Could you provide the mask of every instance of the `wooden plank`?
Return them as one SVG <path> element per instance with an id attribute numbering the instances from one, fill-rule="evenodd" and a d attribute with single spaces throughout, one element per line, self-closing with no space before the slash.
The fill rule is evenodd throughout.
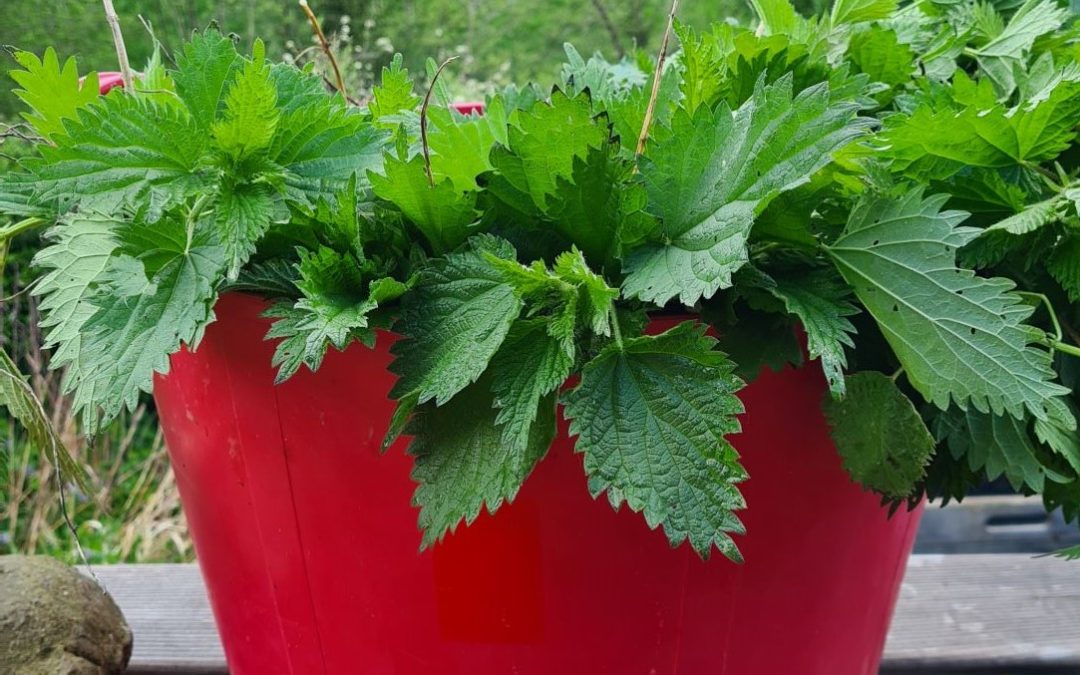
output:
<path id="1" fill-rule="evenodd" d="M 1080 564 L 1020 554 L 912 556 L 887 644 L 883 674 L 968 672 L 1000 672 L 992 669 L 1004 667 L 1032 673 L 1080 673 Z M 202 581 L 195 565 L 125 565 L 95 567 L 95 572 L 123 610 L 136 636 L 130 672 L 135 674 L 168 673 L 191 675 L 219 675 L 226 672 L 223 653 L 211 616 Z"/>

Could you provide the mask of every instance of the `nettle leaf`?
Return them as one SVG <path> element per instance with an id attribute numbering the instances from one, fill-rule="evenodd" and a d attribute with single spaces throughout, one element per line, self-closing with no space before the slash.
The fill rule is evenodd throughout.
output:
<path id="1" fill-rule="evenodd" d="M 660 335 L 635 338 L 611 345 L 584 367 L 580 384 L 564 397 L 566 416 L 571 420 L 570 433 L 577 437 L 577 451 L 584 453 L 590 489 L 594 496 L 606 491 L 611 504 L 617 508 L 625 501 L 634 512 L 643 512 L 650 527 L 662 525 L 673 546 L 687 539 L 702 557 L 707 557 L 714 545 L 733 561 L 742 559 L 729 534 L 745 531 L 734 512 L 746 505 L 736 485 L 747 477 L 735 450 L 724 436 L 740 431 L 736 417 L 744 408 L 734 393 L 743 385 L 732 373 L 733 365 L 723 354 L 713 349 L 715 341 L 704 334 L 704 328 L 686 322 Z"/>
<path id="2" fill-rule="evenodd" d="M 222 118 L 213 124 L 212 131 L 218 148 L 234 162 L 240 162 L 255 154 L 266 150 L 273 139 L 280 115 L 277 105 L 278 95 L 270 75 L 270 68 L 265 62 L 265 49 L 261 40 L 256 40 L 252 60 L 246 62 L 229 87 Z"/>
<path id="3" fill-rule="evenodd" d="M 599 148 L 609 140 L 608 126 L 594 120 L 588 93 L 583 93 L 571 98 L 559 90 L 554 90 L 550 102 L 540 102 L 528 111 L 521 111 L 513 118 L 508 133 L 508 146 L 495 146 L 489 159 L 497 172 L 491 179 L 488 189 L 501 198 L 500 193 L 508 191 L 527 195 L 541 210 L 547 206 L 549 197 L 557 191 L 559 178 L 571 179 L 575 158 L 584 159 L 592 148 Z M 559 141 L 556 146 L 551 143 L 556 137 Z"/>
<path id="4" fill-rule="evenodd" d="M 858 310 L 850 301 L 850 291 L 832 270 L 818 269 L 795 275 L 774 277 L 777 285 L 769 290 L 783 301 L 788 311 L 799 318 L 807 335 L 808 348 L 811 358 L 819 359 L 833 397 L 842 398 L 845 393 L 845 380 L 843 371 L 847 364 L 844 346 L 855 348 L 852 336 L 856 331 L 847 317 L 857 314 Z"/>
<path id="5" fill-rule="evenodd" d="M 149 221 L 156 221 L 167 208 L 181 202 L 190 194 L 205 186 L 207 181 L 195 171 L 207 148 L 207 139 L 199 132 L 191 115 L 177 106 L 163 106 L 141 97 L 130 96 L 118 91 L 79 111 L 77 120 L 66 122 L 66 133 L 55 136 L 55 147 L 41 146 L 42 159 L 29 161 L 27 165 L 38 178 L 39 199 L 44 202 L 57 201 L 65 205 L 77 199 L 80 210 L 115 213 L 123 206 L 145 208 Z"/>
<path id="6" fill-rule="evenodd" d="M 793 96 L 791 75 L 786 75 L 772 85 L 759 84 L 750 100 L 732 113 L 723 105 L 716 112 L 702 106 L 692 115 L 678 111 L 669 130 L 658 130 L 646 158 L 641 159 L 641 172 L 647 185 L 650 212 L 662 219 L 657 235 L 663 242 L 645 245 L 631 252 L 627 260 L 624 294 L 661 305 L 676 297 L 686 306 L 731 285 L 731 275 L 749 260 L 746 243 L 755 217 L 776 195 L 806 182 L 812 174 L 830 162 L 834 152 L 861 134 L 870 122 L 856 117 L 857 105 L 851 101 L 831 101 L 827 85 L 815 85 Z"/>
<path id="7" fill-rule="evenodd" d="M 1023 417 L 1026 411 L 1044 420 L 1055 399 L 1069 391 L 1052 381 L 1055 377 L 1048 353 L 1032 345 L 1043 338 L 1041 331 L 1023 323 L 1034 310 L 1013 293 L 1014 283 L 1003 278 L 982 278 L 955 266 L 956 249 L 969 241 L 974 231 L 956 227 L 967 215 L 957 211 L 940 211 L 948 195 L 924 198 L 920 189 L 912 189 L 899 199 L 872 197 L 860 201 L 853 209 L 843 233 L 827 250 L 838 268 L 877 323 L 904 368 L 908 380 L 927 399 L 945 411 L 952 401 L 963 410 L 970 404 L 979 411 Z"/>
<path id="8" fill-rule="evenodd" d="M 1056 246 L 1046 262 L 1046 269 L 1067 293 L 1071 302 L 1080 302 L 1080 233 L 1075 232 L 1065 238 Z"/>
<path id="9" fill-rule="evenodd" d="M 1027 0 L 1016 12 L 1001 32 L 997 36 L 975 51 L 978 56 L 1019 59 L 1029 51 L 1038 37 L 1058 29 L 1070 16 L 1069 10 L 1050 0 Z"/>
<path id="10" fill-rule="evenodd" d="M 73 408 L 82 415 L 89 434 L 100 428 L 96 407 L 100 406 L 102 425 L 114 419 L 124 407 L 134 410 L 140 393 L 151 391 L 154 373 L 168 373 L 169 356 L 184 346 L 197 347 L 205 328 L 213 319 L 212 307 L 217 298 L 216 287 L 225 266 L 224 250 L 218 242 L 209 221 L 204 220 L 194 230 L 194 238 L 188 242 L 184 222 L 164 221 L 155 226 L 129 225 L 131 235 L 142 239 L 136 250 L 147 252 L 141 260 L 125 254 L 111 256 L 103 273 L 98 276 L 95 292 L 88 300 L 96 309 L 81 327 L 81 347 L 78 354 L 56 354 L 53 367 L 69 366 L 64 388 L 75 391 Z M 117 230 L 122 244 L 128 232 Z"/>
<path id="11" fill-rule="evenodd" d="M 436 255 L 453 250 L 463 243 L 474 231 L 479 217 L 476 207 L 476 192 L 460 192 L 452 181 L 445 178 L 438 180 L 433 187 L 428 183 L 423 156 L 417 155 L 407 162 L 386 154 L 381 173 L 369 172 L 368 176 L 374 191 L 377 196 L 394 204 L 428 241 Z"/>
<path id="12" fill-rule="evenodd" d="M 75 120 L 79 110 L 94 102 L 99 97 L 99 80 L 96 73 L 91 73 L 80 83 L 75 58 L 70 56 L 61 67 L 55 50 L 51 46 L 45 50 L 42 60 L 30 52 L 16 51 L 13 56 L 22 69 L 8 72 L 19 87 L 11 91 L 32 110 L 21 114 L 39 134 L 47 140 L 64 131 L 64 120 Z"/>
<path id="13" fill-rule="evenodd" d="M 388 67 L 382 69 L 380 84 L 372 89 L 372 99 L 368 106 L 369 111 L 374 122 L 393 125 L 395 116 L 402 112 L 415 110 L 421 99 L 413 93 L 413 84 L 408 72 L 403 65 L 403 55 L 395 54 Z"/>
<path id="14" fill-rule="evenodd" d="M 487 105 L 483 115 L 461 116 L 448 109 L 432 108 L 428 110 L 429 128 L 428 137 L 431 154 L 432 175 L 449 179 L 459 193 L 478 189 L 477 177 L 493 168 L 488 157 L 495 143 L 507 144 L 507 115 L 502 98 L 495 96 Z"/>
<path id="15" fill-rule="evenodd" d="M 574 353 L 572 349 L 568 351 L 564 342 L 552 334 L 549 318 L 518 319 L 511 327 L 502 345 L 491 361 L 492 384 L 491 390 L 495 398 L 495 405 L 499 411 L 494 423 L 502 428 L 501 442 L 517 449 L 526 448 L 530 440 L 532 427 L 537 418 L 542 400 L 560 387 L 569 375 L 574 364 Z"/>
<path id="16" fill-rule="evenodd" d="M 555 433 L 555 395 L 546 396 L 538 406 L 536 422 L 531 425 L 524 443 L 507 443 L 495 421 L 489 378 L 485 377 L 466 388 L 444 405 L 425 404 L 416 409 L 404 432 L 414 437 L 408 452 L 416 458 L 412 476 L 418 485 L 412 501 L 420 508 L 419 524 L 423 531 L 423 547 L 440 540 L 461 521 L 471 525 L 485 507 L 492 514 L 504 503 L 512 501 L 537 462 L 545 455 Z"/>
<path id="17" fill-rule="evenodd" d="M 910 496 L 926 473 L 926 469 L 935 447 L 934 439 L 912 403 L 888 376 L 874 371 L 865 371 L 846 376 L 846 395 L 842 398 L 827 398 L 824 407 L 834 441 L 843 461 L 844 467 L 855 481 L 888 497 L 898 499 Z"/>
<path id="18" fill-rule="evenodd" d="M 855 23 L 881 20 L 889 17 L 896 9 L 898 5 L 897 0 L 837 0 L 833 6 L 830 18 L 831 23 L 836 26 L 848 23 Z"/>
<path id="19" fill-rule="evenodd" d="M 882 82 L 894 87 L 910 81 L 915 71 L 915 54 L 909 46 L 899 42 L 895 31 L 878 28 L 853 33 L 848 46 L 848 55 L 859 71 L 867 74 L 874 82 Z"/>
<path id="20" fill-rule="evenodd" d="M 296 284 L 304 296 L 295 303 L 279 302 L 263 314 L 276 320 L 267 334 L 267 339 L 280 339 L 271 363 L 278 371 L 275 382 L 280 383 L 292 377 L 303 365 L 313 372 L 318 370 L 330 345 L 341 351 L 354 339 L 374 345 L 375 333 L 368 326 L 370 313 L 378 307 L 380 302 L 397 297 L 390 293 L 365 291 L 364 271 L 354 257 L 326 247 L 321 247 L 315 252 L 302 250 L 297 268 L 300 278 Z"/>
<path id="21" fill-rule="evenodd" d="M 395 358 L 390 369 L 400 377 L 391 394 L 396 399 L 417 391 L 420 404 L 433 399 L 441 406 L 478 378 L 500 346 L 523 306 L 513 287 L 505 281 L 504 274 L 487 259 L 486 254 L 513 261 L 515 253 L 510 245 L 493 237 L 482 236 L 474 239 L 472 247 L 466 251 L 447 255 L 422 273 L 415 288 L 404 300 L 401 316 L 394 328 L 405 337 L 391 348 Z"/>
<path id="22" fill-rule="evenodd" d="M 4 350 L 0 347 L 0 408 L 4 408 L 27 432 L 30 443 L 60 471 L 64 480 L 74 480 L 86 495 L 90 493 L 86 471 L 72 457 L 54 427 L 33 389 L 22 375 L 13 361 Z M 8 449 L 4 448 L 0 453 L 0 475 L 8 476 L 6 462 Z"/>
<path id="23" fill-rule="evenodd" d="M 205 131 L 209 130 L 217 118 L 223 105 L 228 83 L 232 80 L 235 70 L 241 67 L 242 60 L 232 40 L 215 29 L 209 29 L 200 33 L 196 33 L 177 55 L 177 69 L 171 73 L 177 92 L 186 105 L 198 129 Z"/>
<path id="24" fill-rule="evenodd" d="M 1039 492 L 1043 491 L 1048 470 L 1041 460 L 1038 444 L 1032 437 L 1027 422 L 1008 415 L 990 415 L 973 410 L 963 411 L 953 409 L 938 417 L 937 434 L 947 444 L 954 459 L 966 461 L 973 471 L 985 471 L 988 480 L 993 480 L 1004 474 L 1015 490 L 1020 490 L 1026 487 Z"/>
<path id="25" fill-rule="evenodd" d="M 288 211 L 269 185 L 262 183 L 245 183 L 233 186 L 223 186 L 215 205 L 215 218 L 225 250 L 227 265 L 227 277 L 234 281 L 242 268 L 255 250 L 256 244 L 274 222 L 287 222 Z"/>

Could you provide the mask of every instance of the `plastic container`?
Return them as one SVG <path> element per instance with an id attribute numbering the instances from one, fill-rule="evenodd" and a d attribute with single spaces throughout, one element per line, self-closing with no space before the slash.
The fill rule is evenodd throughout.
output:
<path id="1" fill-rule="evenodd" d="M 819 406 L 826 387 L 818 367 L 763 374 L 741 394 L 746 406 L 742 433 L 732 438 L 752 478 L 744 483 L 746 536 L 737 539 L 747 561 L 738 566 L 718 554 L 703 562 L 687 545 L 672 550 L 662 532 L 650 530 L 640 515 L 589 497 L 580 457 L 563 431 L 513 503 L 450 536 L 434 549 L 420 553 L 409 458 L 401 440 L 384 455 L 378 449 L 391 413 L 390 334 L 381 334 L 374 350 L 358 345 L 329 355 L 317 375 L 306 371 L 275 387 L 263 300 L 233 293 L 222 297 L 199 350 L 174 355 L 171 374 L 156 381 L 155 395 L 186 514 L 233 675 L 295 674 L 453 675 L 875 675 L 920 511 L 888 516 L 876 497 L 852 483 L 842 469 Z"/>

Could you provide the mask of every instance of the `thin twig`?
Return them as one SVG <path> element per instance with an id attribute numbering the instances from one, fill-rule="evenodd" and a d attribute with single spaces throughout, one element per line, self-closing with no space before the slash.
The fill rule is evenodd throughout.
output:
<path id="1" fill-rule="evenodd" d="M 422 148 L 424 158 L 426 174 L 430 187 L 434 187 L 434 180 L 431 166 L 430 153 L 427 131 L 427 114 L 431 97 L 438 79 L 446 66 L 459 57 L 453 56 L 445 60 L 438 68 L 433 76 L 426 93 L 423 102 L 420 115 L 420 121 Z"/>
<path id="2" fill-rule="evenodd" d="M 324 53 L 330 62 L 335 75 L 338 90 L 347 101 L 348 99 L 344 82 L 336 59 L 321 27 L 317 18 L 309 6 L 307 0 L 299 0 L 299 4 L 307 17 L 320 44 Z"/>
<path id="3" fill-rule="evenodd" d="M 650 97 L 643 122 L 636 149 L 636 155 L 640 157 L 644 152 L 652 121 L 661 83 L 663 67 L 665 62 L 679 0 L 672 0 L 664 35 L 656 64 Z"/>
<path id="4" fill-rule="evenodd" d="M 120 25 L 119 19 L 113 6 L 112 0 L 102 0 L 104 7 L 107 21 L 111 31 L 118 59 L 125 91 L 132 92 L 132 74 L 129 63 L 123 36 Z"/>
<path id="5" fill-rule="evenodd" d="M 593 5 L 597 11 L 611 38 L 613 46 L 617 53 L 617 57 L 620 59 L 624 57 L 626 53 L 620 39 L 618 30 L 607 12 L 602 0 L 592 0 Z"/>

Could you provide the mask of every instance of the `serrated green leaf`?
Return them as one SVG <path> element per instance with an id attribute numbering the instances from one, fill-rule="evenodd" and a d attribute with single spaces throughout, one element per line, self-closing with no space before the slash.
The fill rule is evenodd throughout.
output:
<path id="1" fill-rule="evenodd" d="M 784 302 L 788 312 L 798 317 L 807 335 L 808 349 L 811 359 L 819 359 L 833 396 L 839 398 L 845 396 L 845 379 L 843 372 L 847 365 L 844 347 L 855 347 L 852 337 L 856 330 L 847 317 L 857 314 L 858 310 L 850 301 L 850 291 L 831 270 L 818 269 L 797 275 L 776 277 L 776 286 L 770 291 Z"/>
<path id="2" fill-rule="evenodd" d="M 502 428 L 502 442 L 517 450 L 525 448 L 529 442 L 532 426 L 536 418 L 541 400 L 559 388 L 569 375 L 574 364 L 574 352 L 568 353 L 563 341 L 552 335 L 547 318 L 518 319 L 511 327 L 502 345 L 491 361 L 491 390 L 495 398 L 494 403 L 499 411 L 494 423 Z"/>
<path id="3" fill-rule="evenodd" d="M 281 115 L 277 107 L 278 95 L 270 75 L 270 68 L 265 62 L 263 42 L 256 40 L 253 58 L 245 63 L 228 87 L 222 118 L 212 125 L 212 132 L 218 148 L 234 162 L 238 163 L 257 153 L 268 150 Z"/>
<path id="4" fill-rule="evenodd" d="M 846 376 L 846 394 L 842 399 L 828 398 L 823 406 L 832 431 L 832 436 L 845 468 L 855 481 L 890 498 L 904 498 L 910 496 L 924 475 L 935 446 L 934 440 L 912 403 L 888 376 L 874 371 L 865 371 Z"/>
<path id="5" fill-rule="evenodd" d="M 605 492 L 615 508 L 626 502 L 633 511 L 643 513 L 650 528 L 662 525 L 673 546 L 687 540 L 702 557 L 707 557 L 714 545 L 733 561 L 742 559 L 729 533 L 743 533 L 743 527 L 734 512 L 746 505 L 736 485 L 747 477 L 736 452 L 724 436 L 740 431 L 736 416 L 744 409 L 735 394 L 742 383 L 731 374 L 733 366 L 723 354 L 712 349 L 716 341 L 704 335 L 704 329 L 687 322 L 660 335 L 635 338 L 611 345 L 585 366 L 579 386 L 564 397 L 566 415 L 571 421 L 570 434 L 577 437 L 577 451 L 584 453 L 590 491 L 595 495 Z"/>
<path id="6" fill-rule="evenodd" d="M 419 392 L 418 404 L 434 399 L 440 407 L 470 384 L 477 380 L 502 343 L 511 325 L 521 311 L 522 303 L 511 285 L 505 282 L 503 273 L 489 262 L 485 253 L 512 260 L 515 252 L 506 242 L 490 237 L 476 237 L 471 248 L 463 252 L 447 255 L 422 273 L 416 287 L 405 300 L 396 328 L 405 338 L 397 342 L 392 349 L 395 359 L 390 369 L 400 377 L 390 396 L 400 398 L 413 392 Z"/>
<path id="7" fill-rule="evenodd" d="M 423 532 L 423 547 L 429 546 L 453 531 L 461 521 L 471 525 L 485 507 L 492 514 L 505 502 L 511 502 L 536 464 L 546 453 L 555 433 L 555 403 L 553 394 L 543 398 L 537 410 L 537 418 L 524 445 L 506 443 L 496 424 L 489 381 L 486 377 L 466 388 L 444 405 L 438 407 L 429 403 L 416 409 L 404 432 L 414 437 L 408 452 L 416 458 L 412 476 L 418 484 L 412 503 L 420 508 L 419 524 Z"/>
<path id="8" fill-rule="evenodd" d="M 84 494 L 90 494 L 85 469 L 74 460 L 53 426 L 35 393 L 4 349 L 0 348 L 0 408 L 4 408 L 26 430 L 31 445 L 60 471 L 65 481 L 72 480 L 83 490 Z M 0 475 L 6 475 L 6 457 L 8 449 L 0 449 Z"/>
<path id="9" fill-rule="evenodd" d="M 413 93 L 413 84 L 408 72 L 403 65 L 403 58 L 401 54 L 395 54 L 388 67 L 382 69 L 380 84 L 372 89 L 372 99 L 368 106 L 373 121 L 384 125 L 388 124 L 393 125 L 393 117 L 401 112 L 415 110 L 421 99 Z"/>
<path id="10" fill-rule="evenodd" d="M 1012 17 L 1001 33 L 981 47 L 975 52 L 980 56 L 1018 59 L 1029 51 L 1038 37 L 1058 29 L 1069 17 L 1069 11 L 1051 0 L 1027 0 Z"/>
<path id="11" fill-rule="evenodd" d="M 228 84 L 241 64 L 241 59 L 232 40 L 224 36 L 214 28 L 195 34 L 177 55 L 177 70 L 171 74 L 177 91 L 189 111 L 197 128 L 204 131 L 209 130 L 223 107 Z"/>
<path id="12" fill-rule="evenodd" d="M 1080 302 L 1080 234 L 1074 233 L 1058 243 L 1046 262 L 1046 269 L 1067 293 L 1070 300 L 1075 303 Z"/>
<path id="13" fill-rule="evenodd" d="M 798 16 L 793 6 L 789 0 L 750 0 L 750 4 L 758 18 L 764 34 L 789 34 L 794 32 Z"/>
<path id="14" fill-rule="evenodd" d="M 1041 339 L 1040 331 L 1022 323 L 1034 310 L 1011 291 L 1015 284 L 1002 278 L 985 279 L 955 266 L 956 249 L 971 239 L 972 230 L 956 227 L 966 213 L 940 210 L 948 196 L 923 197 L 921 191 L 915 188 L 899 199 L 868 197 L 855 206 L 842 235 L 827 250 L 840 271 L 875 320 L 905 370 L 908 380 L 923 396 L 943 410 L 953 402 L 963 410 L 972 405 L 979 411 L 1023 417 L 1026 410 L 1039 418 L 1045 418 L 1054 398 L 1069 392 L 1055 382 L 1049 354 L 1031 344 Z"/>
<path id="15" fill-rule="evenodd" d="M 1014 489 L 1019 490 L 1025 487 L 1042 492 L 1047 476 L 1047 469 L 1040 460 L 1038 447 L 1030 432 L 1028 422 L 1009 416 L 990 415 L 973 410 L 961 411 L 954 409 L 939 417 L 937 435 L 946 442 L 954 459 L 966 461 L 972 470 L 985 472 L 987 479 L 993 480 L 1004 474 Z"/>
<path id="16" fill-rule="evenodd" d="M 893 87 L 910 82 L 915 71 L 915 55 L 909 46 L 899 42 L 894 31 L 877 28 L 854 33 L 848 45 L 848 56 L 859 70 L 869 76 L 874 82 L 882 82 Z M 886 0 L 885 4 L 889 4 L 892 0 Z"/>
<path id="17" fill-rule="evenodd" d="M 431 155 L 432 174 L 437 178 L 448 178 L 459 193 L 478 189 L 477 177 L 493 168 L 489 160 L 490 151 L 496 142 L 506 145 L 506 113 L 501 98 L 495 97 L 488 103 L 483 116 L 475 115 L 464 117 L 448 109 L 432 108 L 428 111 L 429 127 L 428 138 Z"/>
<path id="18" fill-rule="evenodd" d="M 41 150 L 42 159 L 27 163 L 38 179 L 39 201 L 56 201 L 65 206 L 76 200 L 81 211 L 115 213 L 123 206 L 144 208 L 150 221 L 156 221 L 166 209 L 184 200 L 188 195 L 206 185 L 206 179 L 196 173 L 196 168 L 207 148 L 206 138 L 199 132 L 191 115 L 176 106 L 162 106 L 146 99 L 115 92 L 104 98 L 101 103 L 80 109 L 78 120 L 66 122 L 66 133 L 55 136 L 55 147 L 43 146 Z"/>
<path id="19" fill-rule="evenodd" d="M 64 120 L 75 120 L 79 110 L 93 103 L 99 95 L 99 80 L 96 73 L 89 73 L 83 82 L 80 81 L 75 58 L 70 56 L 62 66 L 54 49 L 50 47 L 45 50 L 42 60 L 30 52 L 16 51 L 13 56 L 22 69 L 8 72 L 10 76 L 20 87 L 11 91 L 32 110 L 21 114 L 39 134 L 47 140 L 64 131 Z"/>
<path id="20" fill-rule="evenodd" d="M 833 5 L 830 17 L 831 23 L 835 26 L 886 19 L 896 9 L 898 4 L 897 0 L 837 0 Z"/>
<path id="21" fill-rule="evenodd" d="M 755 217 L 776 195 L 806 182 L 812 174 L 832 161 L 832 154 L 865 131 L 868 121 L 856 117 L 857 105 L 850 101 L 831 101 L 827 85 L 812 86 L 793 96 L 791 75 L 786 75 L 771 86 L 759 85 L 750 100 L 733 113 L 723 106 L 715 113 L 702 106 L 693 116 L 679 111 L 670 130 L 658 133 L 641 165 L 649 196 L 649 211 L 661 219 L 659 241 L 631 252 L 626 262 L 625 294 L 661 305 L 676 297 L 686 306 L 731 285 L 731 275 L 749 260 L 746 243 Z"/>
<path id="22" fill-rule="evenodd" d="M 206 326 L 214 319 L 212 308 L 217 296 L 216 285 L 224 270 L 224 252 L 207 221 L 195 229 L 193 239 L 188 242 L 183 222 L 163 222 L 155 226 L 132 225 L 135 235 L 157 244 L 142 261 L 125 254 L 111 255 L 88 302 L 94 307 L 93 314 L 80 326 L 81 345 L 78 354 L 56 354 L 53 367 L 69 366 L 64 389 L 75 392 L 73 410 L 82 413 L 86 430 L 92 435 L 99 427 L 98 408 L 101 413 L 100 425 L 116 417 L 124 407 L 132 411 L 136 407 L 140 393 L 151 391 L 154 373 L 168 373 L 169 357 L 183 346 L 197 347 Z M 145 243 L 138 248 L 147 250 Z"/>
<path id="23" fill-rule="evenodd" d="M 235 281 L 240 271 L 256 248 L 256 244 L 274 222 L 285 222 L 288 218 L 288 212 L 278 200 L 271 187 L 264 183 L 249 183 L 233 186 L 226 186 L 219 195 L 215 207 L 215 218 L 225 250 L 227 265 L 227 277 Z"/>
<path id="24" fill-rule="evenodd" d="M 441 179 L 432 186 L 428 183 L 423 156 L 417 155 L 407 162 L 387 154 L 384 160 L 381 173 L 369 172 L 368 176 L 375 194 L 379 197 L 393 203 L 424 236 L 437 255 L 453 250 L 463 243 L 474 231 L 479 217 L 476 207 L 476 192 L 459 192 L 451 180 Z"/>
<path id="25" fill-rule="evenodd" d="M 1075 546 L 1059 549 L 1053 553 L 1054 556 L 1065 560 L 1072 561 L 1080 560 L 1080 545 L 1075 545 Z"/>

